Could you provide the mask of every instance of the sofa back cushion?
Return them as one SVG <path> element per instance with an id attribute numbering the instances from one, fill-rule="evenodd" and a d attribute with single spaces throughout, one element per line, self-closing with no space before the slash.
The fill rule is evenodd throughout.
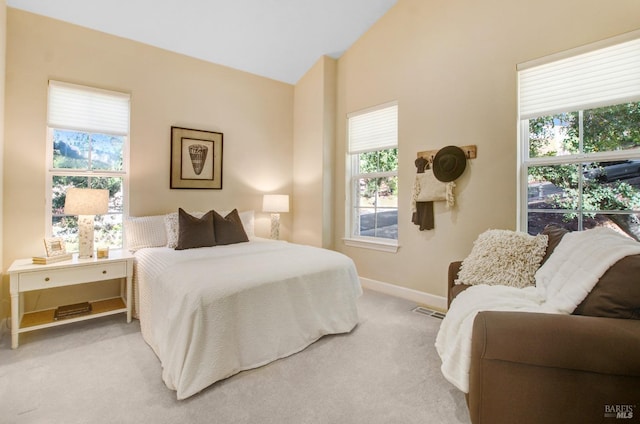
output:
<path id="1" fill-rule="evenodd" d="M 570 231 L 564 228 L 552 225 L 548 225 L 542 230 L 541 234 L 548 236 L 548 241 L 545 253 L 543 258 L 541 262 L 541 265 L 546 262 L 562 239 L 564 235 Z"/>
<path id="2" fill-rule="evenodd" d="M 572 314 L 576 315 L 582 315 L 615 318 L 632 319 L 640 319 L 640 255 L 631 255 L 620 260 L 606 271 L 593 289 Z"/>

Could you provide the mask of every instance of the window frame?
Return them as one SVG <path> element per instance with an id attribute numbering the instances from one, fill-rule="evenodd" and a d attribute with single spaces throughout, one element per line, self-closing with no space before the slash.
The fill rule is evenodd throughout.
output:
<path id="1" fill-rule="evenodd" d="M 549 157 L 545 156 L 530 159 L 528 145 L 529 135 L 528 120 L 523 120 L 519 122 L 520 128 L 519 132 L 521 141 L 519 145 L 521 152 L 519 182 L 518 227 L 519 231 L 528 232 L 528 217 L 530 210 L 528 206 L 528 172 L 530 167 L 561 165 L 580 165 L 587 162 L 606 162 L 618 160 L 640 159 L 640 149 L 635 149 L 593 153 L 582 153 Z M 583 219 L 585 213 L 606 215 L 621 214 L 639 214 L 640 210 L 631 209 L 627 210 L 583 210 L 582 205 L 583 187 L 584 176 L 579 172 L 578 177 L 578 187 L 579 207 L 575 209 L 554 209 L 546 213 L 578 213 L 578 229 L 583 231 Z M 580 137 L 580 151 L 582 151 L 582 137 Z M 582 115 L 583 111 L 581 109 L 578 114 Z M 539 212 L 535 208 L 533 211 Z"/>
<path id="2" fill-rule="evenodd" d="M 80 127 L 64 128 L 57 126 L 51 126 L 48 119 L 46 128 L 45 177 L 45 237 L 51 237 L 53 233 L 53 180 L 55 176 L 86 177 L 89 181 L 93 178 L 103 178 L 116 177 L 122 179 L 122 212 L 109 212 L 104 215 L 122 215 L 122 246 L 113 249 L 126 249 L 127 243 L 124 230 L 125 218 L 129 216 L 129 185 L 130 163 L 130 125 L 127 125 L 126 135 L 120 132 L 99 131 Z M 89 169 L 54 168 L 53 164 L 54 156 L 54 130 L 72 131 L 93 134 L 120 136 L 123 138 L 122 155 L 122 170 L 100 170 L 96 171 Z M 88 86 L 72 84 L 50 80 L 50 84 L 58 84 L 62 86 L 70 86 L 90 93 L 94 92 L 113 93 L 114 96 L 127 96 L 129 116 L 126 120 L 130 121 L 131 103 L 131 94 Z"/>
<path id="3" fill-rule="evenodd" d="M 367 152 L 374 152 L 392 149 L 397 149 L 399 154 L 397 122 L 397 116 L 395 123 L 396 127 L 395 144 L 391 145 L 387 144 L 382 148 L 374 148 L 352 152 L 349 146 L 350 136 L 350 119 L 359 116 L 379 111 L 391 107 L 395 107 L 398 113 L 398 101 L 392 101 L 351 113 L 347 115 L 346 136 L 347 143 L 346 154 L 346 172 L 345 235 L 343 239 L 344 244 L 348 246 L 371 249 L 385 252 L 396 253 L 399 247 L 399 232 L 397 239 L 357 235 L 355 229 L 358 222 L 356 215 L 359 208 L 353 203 L 359 199 L 359 181 L 364 178 L 377 178 L 394 177 L 398 180 L 399 160 L 395 171 L 360 172 L 359 165 L 359 154 Z M 399 203 L 396 208 L 399 214 Z"/>
<path id="4" fill-rule="evenodd" d="M 521 72 L 540 66 L 560 64 L 564 61 L 568 62 L 576 59 L 581 60 L 580 55 L 598 54 L 599 51 L 628 42 L 636 43 L 640 38 L 640 31 L 635 31 L 623 35 L 521 64 L 517 65 L 518 75 L 518 107 L 517 134 L 518 138 L 517 149 L 518 164 L 517 181 L 517 230 L 528 232 L 529 214 L 528 197 L 529 193 L 528 178 L 530 167 L 561 165 L 573 165 L 581 167 L 583 163 L 596 162 L 606 162 L 618 160 L 640 159 L 640 147 L 632 149 L 590 153 L 585 153 L 583 147 L 583 131 L 582 120 L 584 111 L 601 107 L 640 101 L 637 91 L 623 94 L 613 100 L 605 98 L 602 103 L 592 100 L 587 101 L 584 105 L 576 107 L 570 104 L 565 105 L 567 110 L 558 109 L 557 104 L 536 116 L 548 116 L 560 113 L 579 113 L 579 142 L 578 153 L 552 156 L 529 157 L 529 121 L 536 115 L 523 116 L 522 108 L 523 102 Z M 584 213 L 593 214 L 611 215 L 618 214 L 638 214 L 640 211 L 634 209 L 618 210 L 583 210 L 583 187 L 584 177 L 583 172 L 578 172 L 578 209 L 554 209 L 549 213 L 578 213 L 578 230 L 583 230 Z"/>

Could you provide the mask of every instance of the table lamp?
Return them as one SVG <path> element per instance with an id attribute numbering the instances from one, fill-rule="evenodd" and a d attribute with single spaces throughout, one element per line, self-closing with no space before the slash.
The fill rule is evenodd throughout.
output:
<path id="1" fill-rule="evenodd" d="M 92 189 L 70 188 L 66 193 L 64 212 L 67 215 L 78 215 L 79 239 L 79 258 L 89 258 L 93 257 L 94 237 L 94 216 L 108 213 L 109 190 L 103 189 Z"/>
<path id="2" fill-rule="evenodd" d="M 271 212 L 271 231 L 270 238 L 275 240 L 279 239 L 279 225 L 280 213 L 285 213 L 289 212 L 289 195 L 280 195 L 272 194 L 270 195 L 264 195 L 263 200 L 263 212 Z"/>

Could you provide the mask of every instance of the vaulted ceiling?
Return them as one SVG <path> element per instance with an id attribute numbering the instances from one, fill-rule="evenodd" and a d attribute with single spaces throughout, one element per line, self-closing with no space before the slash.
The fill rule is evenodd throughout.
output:
<path id="1" fill-rule="evenodd" d="M 293 84 L 324 54 L 336 58 L 346 50 L 398 1 L 396 0 L 111 0 L 107 1 L 67 0 L 6 0 L 9 6 L 140 42 L 251 73 Z"/>

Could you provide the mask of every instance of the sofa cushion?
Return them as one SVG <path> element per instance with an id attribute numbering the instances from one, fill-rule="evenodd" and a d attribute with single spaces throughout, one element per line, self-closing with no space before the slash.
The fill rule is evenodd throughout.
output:
<path id="1" fill-rule="evenodd" d="M 534 236 L 521 232 L 506 230 L 488 230 L 481 234 L 474 243 L 471 253 L 463 262 L 455 283 L 473 285 L 481 284 L 496 285 L 505 285 L 515 287 L 525 287 L 535 284 L 535 274 L 543 258 L 547 246 L 548 236 L 542 234 Z"/>
<path id="2" fill-rule="evenodd" d="M 631 255 L 620 260 L 606 271 L 593 289 L 572 314 L 602 317 L 630 319 L 640 319 L 640 255 Z"/>
<path id="3" fill-rule="evenodd" d="M 541 234 L 548 236 L 548 241 L 547 246 L 544 257 L 541 262 L 541 265 L 546 262 L 562 239 L 563 236 L 569 232 L 567 229 L 553 225 L 548 225 L 542 230 Z"/>

